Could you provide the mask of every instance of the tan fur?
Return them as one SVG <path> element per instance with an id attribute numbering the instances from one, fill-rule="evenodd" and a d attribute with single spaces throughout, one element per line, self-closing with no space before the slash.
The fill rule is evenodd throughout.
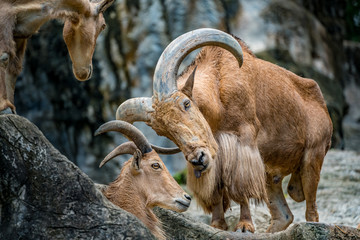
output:
<path id="1" fill-rule="evenodd" d="M 184 198 L 185 193 L 173 178 L 160 158 L 155 151 L 151 152 L 146 154 L 142 157 L 140 165 L 140 170 L 136 170 L 132 164 L 133 158 L 127 161 L 124 165 L 118 178 L 107 187 L 103 192 L 108 199 L 116 205 L 133 214 L 141 220 L 158 239 L 166 239 L 165 234 L 161 227 L 161 223 L 154 214 L 152 210 L 153 207 L 158 206 L 180 212 L 187 210 L 179 205 L 174 200 Z M 154 169 L 150 166 L 154 163 L 157 163 L 161 165 L 161 169 Z"/>
<path id="2" fill-rule="evenodd" d="M 100 6 L 107 6 L 111 4 L 112 0 L 95 1 L 93 2 L 86 0 L 33 0 L 2 0 L 0 3 L 0 56 L 5 53 L 10 55 L 9 62 L 5 64 L 0 64 L 0 111 L 9 107 L 15 113 L 14 98 L 15 84 L 16 78 L 21 71 L 23 59 L 28 38 L 35 34 L 44 23 L 52 19 L 64 19 L 64 26 L 63 35 L 73 64 L 73 71 L 75 76 L 80 80 L 86 80 L 91 76 L 92 68 L 92 58 L 95 47 L 97 37 L 104 27 L 105 23 L 102 13 L 98 11 Z"/>
<path id="3" fill-rule="evenodd" d="M 204 209 L 213 213 L 212 225 L 226 230 L 226 224 L 223 216 L 230 199 L 241 203 L 241 215 L 238 227 L 244 231 L 254 231 L 248 206 L 249 198 L 266 201 L 266 193 L 269 198 L 268 205 L 272 217 L 272 221 L 268 231 L 273 232 L 284 230 L 292 221 L 293 217 L 282 192 L 281 183 L 284 176 L 294 174 L 290 183 L 294 190 L 290 194 L 296 201 L 307 200 L 306 220 L 311 221 L 318 221 L 316 206 L 316 191 L 323 159 L 330 146 L 332 131 L 332 124 L 320 88 L 314 80 L 302 78 L 278 66 L 259 59 L 239 40 L 244 52 L 244 60 L 241 69 L 233 56 L 225 50 L 217 47 L 204 47 L 194 62 L 177 80 L 179 90 L 161 102 L 155 100 L 153 107 L 155 111 L 151 113 L 152 119 L 148 124 L 160 135 L 164 135 L 174 141 L 180 148 L 188 161 L 194 158 L 195 154 L 199 149 L 213 157 L 206 159 L 210 166 L 199 179 L 195 178 L 192 165 L 188 163 L 188 185 Z M 181 91 L 195 67 L 197 67 L 192 94 L 190 97 L 187 89 Z M 190 109 L 184 110 L 183 101 L 191 100 Z M 217 142 L 213 140 L 216 135 Z M 264 186 L 266 180 L 266 192 Z"/>

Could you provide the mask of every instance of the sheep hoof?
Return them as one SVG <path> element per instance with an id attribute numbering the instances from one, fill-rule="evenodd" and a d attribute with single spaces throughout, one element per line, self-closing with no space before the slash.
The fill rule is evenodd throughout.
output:
<path id="1" fill-rule="evenodd" d="M 250 234 L 254 233 L 255 229 L 253 224 L 248 222 L 239 222 L 236 227 L 235 230 L 236 232 L 240 232 L 248 234 Z"/>

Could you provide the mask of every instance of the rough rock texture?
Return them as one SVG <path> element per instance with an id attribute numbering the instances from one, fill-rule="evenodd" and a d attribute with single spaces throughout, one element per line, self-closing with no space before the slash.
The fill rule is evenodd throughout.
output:
<path id="1" fill-rule="evenodd" d="M 311 240 L 324 239 L 350 239 L 354 240 L 360 238 L 360 230 L 346 226 L 336 225 L 332 225 L 321 223 L 298 223 L 294 224 L 284 231 L 272 234 L 263 233 L 259 234 L 253 234 L 218 230 L 200 222 L 195 221 L 191 218 L 182 216 L 184 215 L 158 208 L 156 210 L 156 215 L 162 219 L 164 228 L 167 235 L 168 239 L 195 239 L 199 240 L 218 239 L 232 239 L 251 240 L 255 239 L 278 240 L 306 240 L 313 239 Z"/>
<path id="2" fill-rule="evenodd" d="M 232 236 L 231 232 L 223 231 L 212 227 L 208 225 L 201 222 L 195 220 L 180 213 L 178 213 L 159 208 L 155 208 L 155 213 L 161 220 L 163 224 L 163 228 L 165 232 L 168 239 L 198 239 L 196 240 L 203 239 L 224 239 L 229 238 Z"/>
<path id="3" fill-rule="evenodd" d="M 92 181 L 77 167 L 51 145 L 37 127 L 24 118 L 14 115 L 0 115 L 0 122 L 0 239 L 123 239 L 127 238 L 136 239 L 154 239 L 147 228 L 135 217 L 110 203 L 95 187 Z"/>
<path id="4" fill-rule="evenodd" d="M 359 138 L 358 118 L 354 115 L 348 116 L 346 110 L 349 103 L 349 115 L 359 106 L 355 103 L 359 92 L 348 79 L 352 76 L 359 76 L 358 61 L 352 51 L 354 43 L 347 43 L 344 50 L 343 41 L 344 31 L 344 1 L 338 0 L 327 1 L 323 0 L 294 0 L 290 1 L 270 0 L 195 0 L 191 1 L 177 0 L 117 0 L 106 12 L 107 29 L 99 36 L 94 57 L 94 75 L 89 81 L 80 82 L 75 79 L 71 71 L 71 63 L 62 36 L 62 23 L 54 21 L 46 25 L 35 35 L 29 41 L 23 72 L 17 82 L 15 100 L 18 114 L 27 118 L 39 127 L 54 146 L 94 180 L 101 183 L 108 183 L 114 179 L 119 172 L 121 163 L 115 161 L 111 162 L 98 172 L 98 164 L 105 155 L 123 140 L 117 134 L 108 134 L 93 138 L 93 131 L 104 122 L 114 119 L 117 106 L 130 97 L 152 96 L 152 75 L 158 59 L 165 47 L 175 38 L 181 34 L 200 27 L 212 27 L 232 33 L 243 39 L 260 58 L 266 53 L 268 59 L 303 76 L 313 78 L 319 82 L 328 105 L 335 129 L 333 140 L 333 146 L 338 148 L 357 149 Z M 185 162 L 182 154 L 162 158 L 172 174 L 185 168 Z M 147 125 L 135 123 L 149 139 L 156 144 L 169 147 L 174 145 L 164 138 L 158 136 Z M 186 64 L 192 61 L 191 57 L 185 60 Z M 120 158 L 122 162 L 126 160 L 126 156 Z"/>

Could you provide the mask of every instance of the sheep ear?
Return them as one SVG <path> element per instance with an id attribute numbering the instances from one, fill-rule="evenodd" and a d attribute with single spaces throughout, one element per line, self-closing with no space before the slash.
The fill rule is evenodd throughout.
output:
<path id="1" fill-rule="evenodd" d="M 138 149 L 137 148 L 133 155 L 132 166 L 132 168 L 138 171 L 139 169 L 140 171 L 140 164 L 142 156 L 142 154 L 140 150 Z"/>
<path id="2" fill-rule="evenodd" d="M 192 98 L 192 92 L 194 84 L 194 80 L 195 74 L 197 67 L 198 66 L 196 66 L 193 71 L 188 78 L 185 84 L 181 90 L 182 92 L 190 98 Z"/>

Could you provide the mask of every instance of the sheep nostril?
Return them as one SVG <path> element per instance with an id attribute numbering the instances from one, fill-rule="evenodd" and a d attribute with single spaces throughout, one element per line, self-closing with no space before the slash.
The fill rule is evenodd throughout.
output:
<path id="1" fill-rule="evenodd" d="M 201 152 L 201 154 L 199 158 L 199 161 L 202 165 L 204 162 L 205 155 L 204 152 Z"/>
<path id="2" fill-rule="evenodd" d="M 187 200 L 191 201 L 191 196 L 187 194 L 184 194 L 184 196 Z"/>
<path id="3" fill-rule="evenodd" d="M 7 53 L 3 53 L 0 57 L 0 61 L 3 62 L 5 62 L 9 60 L 9 54 Z"/>
<path id="4" fill-rule="evenodd" d="M 190 161 L 192 162 L 191 163 L 196 166 L 198 165 L 202 165 L 198 160 L 194 159 Z"/>

